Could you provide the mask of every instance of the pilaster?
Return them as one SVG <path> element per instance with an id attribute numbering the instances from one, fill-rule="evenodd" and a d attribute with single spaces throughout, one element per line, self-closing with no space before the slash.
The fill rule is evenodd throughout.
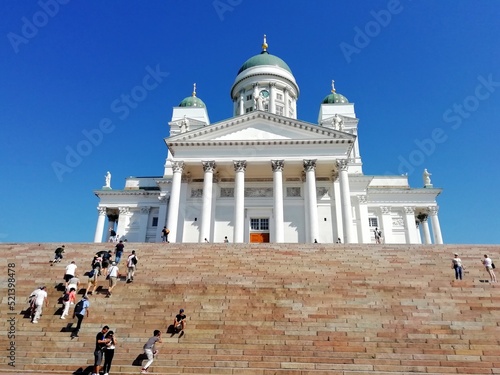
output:
<path id="1" fill-rule="evenodd" d="M 359 243 L 371 243 L 371 236 L 369 228 L 368 216 L 367 199 L 367 195 L 358 195 L 357 198 L 358 201 L 356 206 L 358 214 L 359 219 L 358 228 L 358 238 L 360 239 Z"/>
<path id="2" fill-rule="evenodd" d="M 392 232 L 393 234 L 393 224 L 392 220 L 391 207 L 385 206 L 380 207 L 380 208 L 382 220 L 382 228 L 378 228 L 382 230 L 382 234 L 383 242 L 386 243 L 393 243 Z"/>
<path id="3" fill-rule="evenodd" d="M 415 217 L 415 207 L 411 206 L 404 206 L 404 220 L 405 226 L 406 244 L 417 244 L 420 242 L 418 236 L 418 232 L 415 223 L 416 218 Z"/>
<path id="4" fill-rule="evenodd" d="M 146 242 L 146 237 L 149 219 L 149 215 L 151 208 L 152 207 L 146 206 L 142 206 L 144 207 L 140 207 L 140 221 L 139 232 L 137 241 L 140 242 Z"/>

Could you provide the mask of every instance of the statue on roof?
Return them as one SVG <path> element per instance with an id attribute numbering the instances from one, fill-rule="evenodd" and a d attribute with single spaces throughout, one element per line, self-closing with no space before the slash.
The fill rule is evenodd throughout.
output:
<path id="1" fill-rule="evenodd" d="M 334 129 L 337 130 L 343 131 L 344 120 L 343 119 L 339 114 L 335 114 L 332 119 L 332 124 Z"/>
<path id="2" fill-rule="evenodd" d="M 105 176 L 105 184 L 104 188 L 111 189 L 111 174 L 108 170 Z"/>
<path id="3" fill-rule="evenodd" d="M 188 119 L 185 114 L 184 116 L 180 123 L 180 132 L 183 133 L 184 133 L 190 130 L 189 125 L 189 119 Z"/>
<path id="4" fill-rule="evenodd" d="M 432 187 L 433 185 L 431 183 L 431 178 L 430 180 L 431 173 L 428 172 L 427 169 L 424 169 L 423 176 L 424 187 Z"/>

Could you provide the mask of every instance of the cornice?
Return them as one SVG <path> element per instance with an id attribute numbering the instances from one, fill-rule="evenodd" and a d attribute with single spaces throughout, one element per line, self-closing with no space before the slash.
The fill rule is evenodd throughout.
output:
<path id="1" fill-rule="evenodd" d="M 429 195 L 433 195 L 437 196 L 442 192 L 442 188 L 422 188 L 400 187 L 402 188 L 389 187 L 385 188 L 381 187 L 368 187 L 367 191 L 371 194 L 388 194 L 388 193 L 392 194 L 396 193 L 403 194 L 410 194 Z"/>
<path id="2" fill-rule="evenodd" d="M 229 141 L 196 141 L 174 142 L 168 143 L 169 146 L 193 146 L 210 147 L 227 146 L 250 145 L 298 145 L 321 144 L 352 144 L 354 140 L 338 139 L 337 140 L 327 139 L 323 140 L 319 139 L 313 140 L 273 140 L 261 141 L 263 140 L 255 141 L 237 141 L 233 140 Z"/>
<path id="3" fill-rule="evenodd" d="M 133 189 L 129 190 L 94 190 L 94 194 L 98 197 L 105 196 L 157 196 L 161 195 L 159 190 L 155 191 L 147 191 L 140 189 Z"/>
<path id="4" fill-rule="evenodd" d="M 188 132 L 176 135 L 165 139 L 166 145 L 190 144 L 188 140 L 224 129 L 229 127 L 241 124 L 257 119 L 261 119 L 276 122 L 276 123 L 286 125 L 316 133 L 320 136 L 329 136 L 333 138 L 337 138 L 342 135 L 348 137 L 343 139 L 339 139 L 337 143 L 353 143 L 356 138 L 356 135 L 338 131 L 318 125 L 306 122 L 261 111 L 255 111 L 251 113 L 235 117 Z M 242 144 L 238 141 L 219 141 L 205 140 L 203 141 L 190 141 L 194 143 L 213 143 L 217 145 L 222 142 L 233 142 L 233 144 Z M 292 140 L 278 140 L 275 142 L 290 142 L 288 141 L 301 142 Z M 319 139 L 316 142 L 325 140 Z"/>

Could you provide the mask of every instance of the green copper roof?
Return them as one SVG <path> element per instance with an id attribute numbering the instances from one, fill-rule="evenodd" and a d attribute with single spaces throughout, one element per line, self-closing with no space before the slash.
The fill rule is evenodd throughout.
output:
<path id="1" fill-rule="evenodd" d="M 322 103 L 325 104 L 344 103 L 349 103 L 348 99 L 344 96 L 340 94 L 336 93 L 331 93 L 323 99 Z"/>
<path id="2" fill-rule="evenodd" d="M 286 70 L 292 74 L 291 70 L 287 64 L 280 58 L 276 56 L 270 54 L 266 51 L 262 51 L 259 55 L 256 55 L 248 59 L 241 67 L 238 72 L 238 75 L 245 70 L 255 66 L 267 65 L 276 66 L 280 67 Z"/>
<path id="3" fill-rule="evenodd" d="M 195 96 L 189 96 L 182 100 L 180 104 L 179 103 L 179 107 L 195 107 L 204 108 L 206 107 L 204 102 L 200 99 Z"/>

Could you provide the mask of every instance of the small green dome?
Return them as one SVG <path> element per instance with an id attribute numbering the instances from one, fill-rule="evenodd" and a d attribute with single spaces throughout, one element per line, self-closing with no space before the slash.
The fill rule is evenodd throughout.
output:
<path id="1" fill-rule="evenodd" d="M 202 100 L 195 96 L 189 96 L 182 100 L 180 104 L 179 103 L 179 107 L 194 107 L 205 108 L 206 106 L 204 102 Z"/>
<path id="2" fill-rule="evenodd" d="M 345 103 L 349 103 L 348 99 L 344 96 L 335 92 L 334 92 L 325 97 L 322 102 L 324 104 L 328 104 Z"/>
<path id="3" fill-rule="evenodd" d="M 250 58 L 242 65 L 238 72 L 238 74 L 252 67 L 265 65 L 276 66 L 282 68 L 286 70 L 292 74 L 292 72 L 288 65 L 280 58 L 276 56 L 270 54 L 265 50 L 261 52 L 261 53 Z"/>

